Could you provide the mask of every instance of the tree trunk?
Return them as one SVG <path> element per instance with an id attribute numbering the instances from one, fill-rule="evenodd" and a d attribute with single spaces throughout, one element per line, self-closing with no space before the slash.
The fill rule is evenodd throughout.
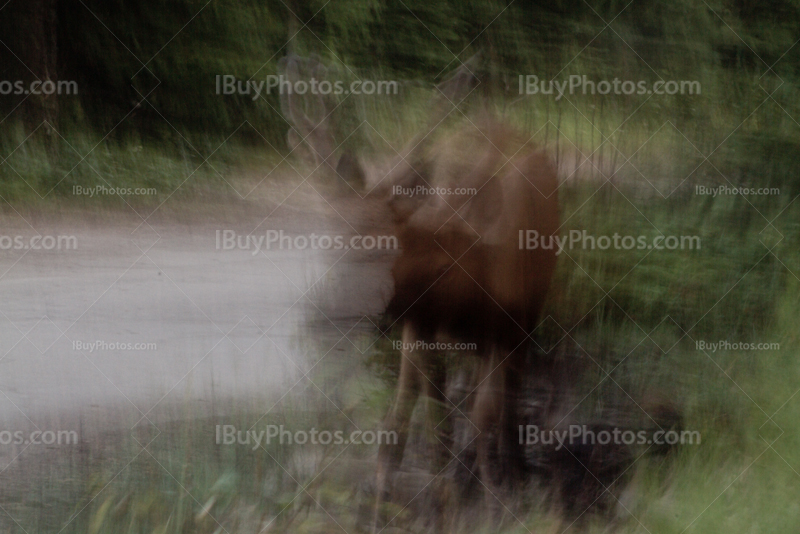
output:
<path id="1" fill-rule="evenodd" d="M 59 105 L 57 91 L 58 71 L 57 24 L 57 0 L 25 0 L 17 5 L 25 32 L 20 32 L 15 40 L 18 45 L 14 51 L 25 66 L 25 71 L 32 81 L 46 82 L 51 81 L 57 85 L 39 86 L 39 93 L 49 92 L 53 89 L 52 94 L 29 94 L 23 105 L 23 115 L 27 131 L 31 131 L 41 125 L 48 134 L 48 149 L 55 154 L 58 146 L 58 136 L 54 130 L 58 128 Z"/>

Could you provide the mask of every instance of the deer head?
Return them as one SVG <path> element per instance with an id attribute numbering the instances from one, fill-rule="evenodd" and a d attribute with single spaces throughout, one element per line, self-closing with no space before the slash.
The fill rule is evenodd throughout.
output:
<path id="1" fill-rule="evenodd" d="M 297 152 L 312 165 L 314 169 L 322 169 L 323 174 L 333 175 L 343 178 L 355 188 L 364 188 L 364 174 L 358 159 L 349 152 L 339 152 L 333 130 L 333 114 L 335 106 L 331 103 L 331 96 L 323 94 L 319 91 L 315 94 L 310 88 L 322 82 L 330 82 L 329 69 L 315 56 L 305 58 L 295 55 L 288 55 L 279 61 L 279 72 L 289 83 L 280 88 L 280 98 L 281 110 L 290 126 L 287 136 L 288 145 L 293 152 Z M 298 81 L 306 84 L 307 89 L 301 93 L 297 91 Z"/>
<path id="2" fill-rule="evenodd" d="M 335 71 L 324 66 L 317 56 L 306 58 L 291 54 L 279 60 L 279 72 L 289 84 L 280 91 L 281 110 L 290 127 L 287 136 L 289 148 L 316 169 L 329 177 L 343 180 L 359 193 L 376 188 L 376 196 L 386 196 L 394 184 L 414 188 L 425 185 L 430 175 L 430 152 L 427 148 L 446 119 L 480 82 L 474 73 L 477 69 L 479 56 L 475 55 L 434 88 L 428 105 L 425 124 L 400 153 L 390 154 L 382 164 L 365 165 L 359 156 L 349 150 L 341 150 L 337 143 L 335 115 L 341 112 L 330 94 L 312 94 L 309 90 L 301 94 L 290 89 L 297 87 L 297 82 L 305 82 L 310 88 L 312 79 L 318 84 L 324 81 L 335 82 Z M 390 204 L 400 218 L 420 203 L 418 198 L 410 203 L 398 198 Z"/>

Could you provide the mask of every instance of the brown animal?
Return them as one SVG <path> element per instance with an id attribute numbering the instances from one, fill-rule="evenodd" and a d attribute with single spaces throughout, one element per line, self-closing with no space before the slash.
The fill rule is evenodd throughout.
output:
<path id="1" fill-rule="evenodd" d="M 430 120 L 431 127 L 415 139 L 403 156 L 393 162 L 393 169 L 382 185 L 391 191 L 388 201 L 401 251 L 392 269 L 396 292 L 387 310 L 391 317 L 402 323 L 402 357 L 396 399 L 385 421 L 385 430 L 397 432 L 397 444 L 381 444 L 378 455 L 377 498 L 374 528 L 386 523 L 382 503 L 391 498 L 392 480 L 402 460 L 412 412 L 421 393 L 441 408 L 450 404 L 445 395 L 446 371 L 436 351 L 419 350 L 417 342 L 434 343 L 443 339 L 475 344 L 481 367 L 469 417 L 477 429 L 478 478 L 495 494 L 504 481 L 513 481 L 522 471 L 522 448 L 517 439 L 517 403 L 524 361 L 556 263 L 555 249 L 521 249 L 520 233 L 535 229 L 541 237 L 553 235 L 559 227 L 556 168 L 546 154 L 534 147 L 514 128 L 485 112 L 478 118 L 465 120 L 452 127 L 438 126 L 444 113 L 471 86 L 470 71 L 462 69 L 445 84 L 437 88 L 440 94 Z M 431 471 L 436 474 L 454 458 L 446 414 L 447 410 L 428 409 L 428 424 L 442 445 L 434 463 Z M 301 132 L 316 154 L 326 153 L 329 142 L 314 151 L 312 133 Z M 303 120 L 305 124 L 324 130 L 324 120 Z M 352 155 L 340 159 L 353 167 Z"/>

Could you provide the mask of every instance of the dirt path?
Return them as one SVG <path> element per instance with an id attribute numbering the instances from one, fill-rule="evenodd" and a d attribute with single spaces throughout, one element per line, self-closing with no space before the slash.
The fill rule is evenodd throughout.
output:
<path id="1" fill-rule="evenodd" d="M 154 421 L 192 404 L 202 407 L 224 398 L 245 399 L 275 392 L 309 365 L 306 316 L 309 311 L 331 320 L 314 322 L 315 336 L 338 337 L 367 314 L 377 314 L 392 291 L 388 270 L 392 252 L 344 250 L 220 250 L 220 237 L 227 231 L 264 237 L 269 230 L 291 235 L 355 235 L 356 228 L 375 227 L 358 199 L 324 199 L 304 186 L 283 203 L 254 201 L 162 208 L 143 225 L 136 214 L 64 212 L 54 214 L 4 213 L 0 234 L 27 239 L 37 234 L 75 237 L 76 250 L 0 250 L 0 425 L 6 429 L 56 429 L 80 424 L 82 432 L 140 419 L 145 414 Z"/>

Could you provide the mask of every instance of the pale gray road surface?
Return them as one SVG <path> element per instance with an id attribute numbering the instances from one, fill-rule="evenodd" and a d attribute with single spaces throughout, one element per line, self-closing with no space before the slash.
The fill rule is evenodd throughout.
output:
<path id="1" fill-rule="evenodd" d="M 217 230 L 234 229 L 240 236 L 252 232 L 272 207 L 250 208 L 223 221 L 192 214 L 191 222 L 159 221 L 155 218 L 136 229 L 141 220 L 127 215 L 88 224 L 78 215 L 53 221 L 26 221 L 12 213 L 6 217 L 0 234 L 31 236 L 37 233 L 76 236 L 78 250 L 0 250 L 0 429 L 80 429 L 83 435 L 116 426 L 129 428 L 146 415 L 152 422 L 217 409 L 224 398 L 244 402 L 279 396 L 304 373 L 319 355 L 320 339 L 338 339 L 367 314 L 378 314 L 392 291 L 388 268 L 393 253 L 331 250 L 275 250 L 254 254 L 252 250 L 217 250 Z M 273 229 L 295 234 L 353 234 L 355 230 L 325 203 L 299 200 L 294 207 L 289 202 L 256 230 L 257 235 Z M 306 318 L 314 315 L 314 327 L 310 331 Z M 356 328 L 367 328 L 363 321 Z"/>

